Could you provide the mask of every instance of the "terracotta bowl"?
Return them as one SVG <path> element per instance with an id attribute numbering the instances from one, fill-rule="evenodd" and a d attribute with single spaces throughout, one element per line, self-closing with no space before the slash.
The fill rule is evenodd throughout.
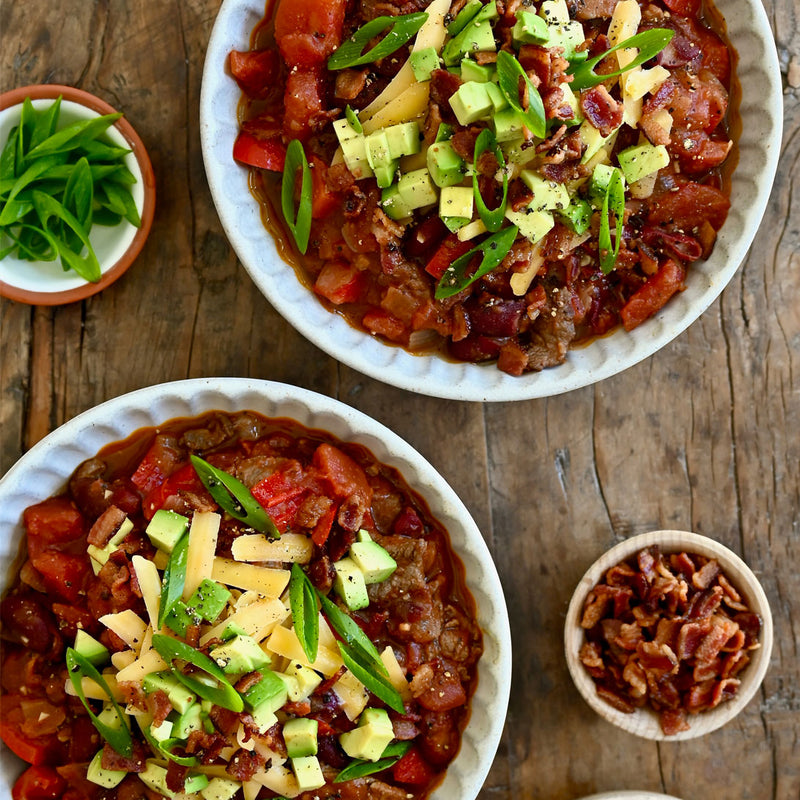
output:
<path id="1" fill-rule="evenodd" d="M 713 539 L 691 532 L 663 530 L 635 536 L 611 548 L 590 567 L 577 586 L 568 608 L 565 626 L 565 650 L 568 667 L 577 688 L 588 704 L 605 719 L 630 733 L 652 740 L 676 741 L 694 738 L 714 731 L 736 716 L 750 701 L 760 686 L 768 668 L 773 639 L 772 617 L 766 596 L 757 578 L 746 564 L 733 552 Z M 741 681 L 737 694 L 731 699 L 710 710 L 688 715 L 689 730 L 668 736 L 663 733 L 657 713 L 646 706 L 630 714 L 617 710 L 598 696 L 595 683 L 579 659 L 579 650 L 586 640 L 584 629 L 580 625 L 585 600 L 592 589 L 601 579 L 609 568 L 632 557 L 641 550 L 656 544 L 664 554 L 684 552 L 716 559 L 725 575 L 742 596 L 742 602 L 762 619 L 762 627 L 759 639 L 760 647 L 750 652 L 751 661 L 737 676 Z"/>
<path id="2" fill-rule="evenodd" d="M 101 278 L 97 283 L 88 282 L 72 271 L 64 271 L 59 258 L 49 262 L 32 262 L 8 256 L 0 262 L 0 296 L 32 305 L 59 305 L 84 299 L 103 290 L 122 275 L 131 265 L 143 247 L 152 225 L 155 205 L 155 179 L 151 163 L 143 143 L 128 121 L 123 116 L 106 133 L 113 142 L 132 151 L 124 160 L 138 182 L 130 188 L 142 221 L 139 229 L 124 220 L 114 227 L 94 226 L 90 235 L 101 269 Z M 47 107 L 55 99 L 62 95 L 61 122 L 70 122 L 116 112 L 115 109 L 99 98 L 77 88 L 53 84 L 22 87 L 0 94 L 0 143 L 5 144 L 12 128 L 17 124 L 24 99 L 29 96 L 36 107 Z"/>

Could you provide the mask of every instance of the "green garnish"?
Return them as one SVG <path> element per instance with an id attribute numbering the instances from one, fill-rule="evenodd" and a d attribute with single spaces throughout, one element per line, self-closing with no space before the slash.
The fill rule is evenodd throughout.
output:
<path id="1" fill-rule="evenodd" d="M 574 78 L 570 84 L 572 90 L 581 90 L 595 86 L 610 78 L 616 77 L 633 68 L 639 66 L 654 57 L 665 48 L 674 36 L 674 31 L 661 28 L 654 28 L 636 34 L 610 48 L 598 56 L 580 63 L 573 63 L 566 72 Z M 598 75 L 593 70 L 598 63 L 615 51 L 634 47 L 639 48 L 639 54 L 627 65 L 614 72 Z"/>
<path id="2" fill-rule="evenodd" d="M 362 26 L 340 45 L 330 57 L 327 64 L 328 69 L 335 70 L 372 63 L 392 54 L 411 39 L 419 30 L 428 18 L 426 11 L 398 16 L 380 16 Z M 390 28 L 387 34 L 373 47 L 364 54 L 364 49 L 371 40 L 380 35 Z"/>
<path id="3" fill-rule="evenodd" d="M 463 255 L 456 259 L 444 272 L 436 288 L 435 299 L 443 299 L 458 293 L 497 267 L 510 250 L 518 233 L 518 227 L 510 226 L 499 231 L 486 239 Z M 479 253 L 483 253 L 483 257 L 477 270 L 471 275 L 467 275 L 466 271 L 472 260 Z"/>
<path id="4" fill-rule="evenodd" d="M 174 547 L 167 562 L 163 575 L 158 620 L 159 628 L 163 626 L 165 620 L 177 601 L 181 598 L 185 583 L 189 539 L 188 532 L 183 534 Z"/>
<path id="5" fill-rule="evenodd" d="M 280 538 L 280 533 L 271 518 L 245 485 L 235 477 L 217 468 L 198 456 L 192 455 L 190 459 L 200 480 L 219 506 L 231 516 L 258 531 L 269 535 L 274 538 Z"/>
<path id="6" fill-rule="evenodd" d="M 244 711 L 244 702 L 220 667 L 209 657 L 185 643 L 162 634 L 154 634 L 152 641 L 154 649 L 167 661 L 174 676 L 189 689 L 199 696 L 210 701 L 214 704 L 235 712 Z M 191 676 L 185 674 L 172 663 L 176 659 L 184 661 L 213 677 L 218 683 L 218 687 L 210 686 Z"/>
<path id="7" fill-rule="evenodd" d="M 199 763 L 199 759 L 194 756 L 178 756 L 171 752 L 171 748 L 177 745 L 185 745 L 185 741 L 175 738 L 169 738 L 163 741 L 159 741 L 153 737 L 148 727 L 140 723 L 140 729 L 146 740 L 152 749 L 155 755 L 161 754 L 167 759 L 171 760 L 180 765 L 185 766 L 195 766 Z"/>
<path id="8" fill-rule="evenodd" d="M 362 663 L 359 651 L 342 642 L 337 642 L 344 664 L 367 689 L 391 708 L 401 714 L 405 713 L 404 703 L 400 694 L 384 676 L 373 673 L 370 668 L 372 664 L 368 666 Z"/>
<path id="9" fill-rule="evenodd" d="M 21 259 L 33 261 L 53 261 L 59 258 L 65 271 L 72 270 L 87 281 L 98 282 L 102 271 L 88 236 L 94 225 L 116 225 L 124 218 L 137 228 L 142 224 L 129 187 L 137 181 L 122 161 L 131 151 L 97 140 L 123 115 L 116 113 L 79 121 L 57 130 L 61 104 L 60 97 L 46 108 L 37 112 L 29 97 L 23 102 L 19 124 L 12 129 L 0 155 L 0 238 L 10 241 L 0 252 L 0 259 L 12 254 Z"/>
<path id="10" fill-rule="evenodd" d="M 333 628 L 352 650 L 360 652 L 362 662 L 371 664 L 375 669 L 388 676 L 388 672 L 374 644 L 355 621 L 324 594 L 318 593 L 323 612 Z"/>
<path id="11" fill-rule="evenodd" d="M 310 235 L 312 204 L 312 182 L 309 164 L 302 145 L 299 140 L 294 139 L 288 144 L 281 188 L 281 204 L 284 218 L 301 253 L 305 255 Z M 301 179 L 300 200 L 296 210 L 294 200 L 296 173 L 301 168 Z"/>
<path id="12" fill-rule="evenodd" d="M 296 634 L 303 650 L 310 663 L 315 662 L 317 658 L 319 639 L 319 615 L 317 603 L 317 592 L 309 579 L 298 563 L 294 563 L 292 567 L 289 588 L 291 614 Z"/>
<path id="13" fill-rule="evenodd" d="M 345 116 L 351 127 L 359 134 L 363 134 L 363 126 L 356 112 L 352 109 L 350 105 L 348 104 L 345 109 Z"/>
<path id="14" fill-rule="evenodd" d="M 504 155 L 492 131 L 485 128 L 477 137 L 474 150 L 474 162 L 476 169 L 472 176 L 474 201 L 480 217 L 489 232 L 495 232 L 499 230 L 504 220 L 507 204 L 509 182 Z M 487 150 L 491 150 L 497 159 L 503 174 L 503 194 L 501 204 L 495 209 L 488 209 L 480 192 L 477 165 L 479 157 Z"/>
<path id="15" fill-rule="evenodd" d="M 377 773 L 394 765 L 411 747 L 411 742 L 405 741 L 389 744 L 384 750 L 379 760 L 374 762 L 360 759 L 355 760 L 336 775 L 333 782 L 339 783 Z"/>
<path id="16" fill-rule="evenodd" d="M 509 52 L 503 50 L 498 53 L 496 66 L 499 86 L 508 103 L 523 123 L 535 137 L 544 139 L 546 133 L 546 118 L 543 102 L 538 91 L 517 59 Z M 520 97 L 519 88 L 519 80 L 520 76 L 524 80 L 527 91 L 527 97 L 528 105 L 527 109 L 523 108 Z"/>
<path id="17" fill-rule="evenodd" d="M 606 275 L 613 270 L 620 248 L 625 207 L 625 194 L 621 171 L 615 167 L 604 193 L 600 218 L 600 226 L 598 240 L 601 270 Z M 612 248 L 610 232 L 610 210 L 614 213 L 616 226 L 615 235 L 615 242 Z"/>
<path id="18" fill-rule="evenodd" d="M 69 647 L 66 652 L 66 663 L 70 680 L 76 692 L 98 732 L 113 749 L 122 756 L 130 758 L 133 752 L 132 738 L 124 712 L 114 698 L 105 680 L 92 663 L 73 648 Z M 91 708 L 85 696 L 81 680 L 84 676 L 93 680 L 101 687 L 108 697 L 121 723 L 119 730 L 111 727 L 101 721 Z"/>

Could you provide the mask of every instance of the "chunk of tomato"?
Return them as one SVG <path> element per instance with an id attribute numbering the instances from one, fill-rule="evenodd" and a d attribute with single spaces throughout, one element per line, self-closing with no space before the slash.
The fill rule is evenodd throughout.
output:
<path id="1" fill-rule="evenodd" d="M 657 225 L 673 225 L 681 231 L 688 232 L 702 225 L 706 220 L 718 231 L 726 219 L 731 201 L 719 190 L 712 186 L 690 182 L 681 186 L 677 191 L 664 193 L 658 196 L 648 215 L 648 222 Z"/>
<path id="2" fill-rule="evenodd" d="M 381 309 L 374 309 L 367 312 L 362 318 L 362 325 L 371 333 L 383 336 L 391 341 L 400 342 L 408 341 L 409 331 L 406 325 L 399 319 L 393 315 Z"/>
<path id="3" fill-rule="evenodd" d="M 229 61 L 231 72 L 242 91 L 252 98 L 264 98 L 274 89 L 280 78 L 281 61 L 277 52 L 273 49 L 243 52 L 235 51 L 230 52 Z"/>
<path id="4" fill-rule="evenodd" d="M 677 292 L 684 288 L 685 273 L 683 267 L 669 258 L 659 269 L 657 273 L 649 278 L 644 285 L 635 292 L 621 310 L 620 314 L 625 328 L 629 332 L 658 311 Z"/>
<path id="5" fill-rule="evenodd" d="M 328 188 L 327 179 L 328 166 L 324 160 L 317 156 L 312 154 L 310 158 L 310 170 L 312 178 L 312 218 L 319 219 L 327 217 L 338 207 L 340 200 L 339 196 Z"/>
<path id="6" fill-rule="evenodd" d="M 320 68 L 299 68 L 292 70 L 287 78 L 284 97 L 284 112 L 283 131 L 289 138 L 296 138 L 304 141 L 311 134 L 313 121 L 316 115 L 324 111 L 323 92 Z"/>
<path id="7" fill-rule="evenodd" d="M 54 497 L 27 508 L 23 513 L 23 520 L 28 536 L 28 547 L 32 557 L 48 547 L 73 541 L 84 534 L 84 523 L 82 515 L 68 497 Z"/>
<path id="8" fill-rule="evenodd" d="M 436 279 L 440 279 L 448 267 L 458 258 L 470 250 L 472 245 L 467 241 L 461 242 L 455 234 L 451 234 L 442 242 L 426 265 L 425 270 Z"/>
<path id="9" fill-rule="evenodd" d="M 233 155 L 236 160 L 247 165 L 267 170 L 281 172 L 284 168 L 286 153 L 286 148 L 278 136 L 262 139 L 243 129 L 238 135 L 233 148 Z"/>
<path id="10" fill-rule="evenodd" d="M 252 487 L 251 492 L 257 501 L 266 509 L 287 501 L 305 492 L 305 487 L 300 484 L 299 480 L 302 475 L 299 462 L 292 460 L 289 464 L 268 476 Z"/>
<path id="11" fill-rule="evenodd" d="M 344 452 L 330 444 L 324 443 L 319 446 L 313 455 L 313 463 L 321 478 L 327 480 L 336 496 L 342 498 L 357 494 L 371 501 L 372 491 L 363 468 Z"/>
<path id="12" fill-rule="evenodd" d="M 30 766 L 17 780 L 12 790 L 12 800 L 57 800 L 61 797 L 66 784 L 63 778 L 52 768 L 45 766 Z"/>
<path id="13" fill-rule="evenodd" d="M 53 550 L 47 550 L 32 561 L 33 565 L 42 576 L 48 592 L 69 603 L 76 603 L 80 595 L 90 571 L 87 557 L 63 553 Z"/>
<path id="14" fill-rule="evenodd" d="M 305 67 L 322 65 L 325 61 L 341 43 L 347 0 L 305 0 L 301 2 L 294 0 L 280 0 L 275 16 L 275 35 L 280 51 L 289 65 Z"/>
<path id="15" fill-rule="evenodd" d="M 178 450 L 162 437 L 157 436 L 154 442 L 131 477 L 133 484 L 145 495 L 165 480 L 167 476 L 173 472 L 178 464 L 181 456 Z"/>
<path id="16" fill-rule="evenodd" d="M 168 498 L 182 491 L 187 491 L 197 494 L 206 492 L 192 464 L 190 463 L 178 469 L 173 473 L 162 483 L 151 490 L 146 496 L 142 505 L 143 514 L 149 521 L 156 511 L 163 507 Z"/>
<path id="17" fill-rule="evenodd" d="M 327 261 L 323 267 L 314 284 L 314 291 L 335 305 L 356 302 L 360 297 L 364 284 L 364 274 L 354 266 L 335 261 Z"/>
<path id="18" fill-rule="evenodd" d="M 392 768 L 392 772 L 395 780 L 400 783 L 415 785 L 424 785 L 429 783 L 435 777 L 436 773 L 434 769 L 425 759 L 416 747 L 411 747 Z"/>
<path id="19" fill-rule="evenodd" d="M 34 739 L 24 736 L 13 722 L 5 718 L 0 721 L 0 736 L 7 747 L 19 757 L 28 763 L 39 766 L 48 762 L 52 749 L 49 741 L 45 739 Z M 9 698 L 5 697 L 4 702 L 4 715 L 8 715 L 6 704 Z"/>

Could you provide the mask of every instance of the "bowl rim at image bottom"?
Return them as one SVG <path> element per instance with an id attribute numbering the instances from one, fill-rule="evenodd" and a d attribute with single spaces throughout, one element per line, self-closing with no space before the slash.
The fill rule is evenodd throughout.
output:
<path id="1" fill-rule="evenodd" d="M 70 419 L 31 448 L 0 480 L 0 528 L 9 533 L 0 543 L 0 556 L 6 568 L 0 591 L 7 590 L 10 565 L 17 553 L 22 532 L 21 519 L 23 509 L 62 490 L 75 467 L 98 452 L 104 445 L 124 439 L 139 428 L 156 426 L 173 418 L 198 416 L 207 411 L 254 411 L 269 417 L 289 417 L 307 427 L 325 430 L 338 438 L 365 446 L 378 461 L 398 470 L 409 486 L 423 497 L 433 516 L 448 530 L 452 547 L 464 566 L 468 588 L 474 597 L 484 640 L 484 653 L 478 663 L 477 687 L 471 702 L 471 717 L 462 737 L 460 752 L 446 771 L 444 782 L 432 793 L 431 800 L 469 799 L 476 797 L 492 764 L 504 726 L 511 683 L 511 634 L 503 590 L 488 548 L 470 513 L 442 475 L 410 444 L 377 420 L 333 398 L 288 384 L 256 379 L 230 378 L 198 378 L 150 386 L 108 400 Z M 22 764 L 3 745 L 0 751 L 0 774 L 11 784 Z"/>
<path id="2" fill-rule="evenodd" d="M 569 603 L 564 628 L 564 646 L 568 669 L 578 691 L 591 708 L 607 721 L 637 736 L 657 741 L 683 741 L 707 734 L 721 727 L 738 714 L 750 701 L 759 689 L 768 669 L 773 642 L 773 623 L 768 599 L 759 581 L 747 564 L 734 552 L 716 540 L 694 532 L 665 529 L 640 534 L 620 542 L 601 555 L 589 568 L 578 583 Z M 742 683 L 735 697 L 710 710 L 688 715 L 689 730 L 667 735 L 662 732 L 657 713 L 647 707 L 639 708 L 629 714 L 615 709 L 598 696 L 595 682 L 580 661 L 579 651 L 586 638 L 580 623 L 585 599 L 608 569 L 652 545 L 658 545 L 662 553 L 684 552 L 717 559 L 722 571 L 740 593 L 750 609 L 761 617 L 760 647 L 752 652 L 752 661 L 739 673 Z"/>
<path id="3" fill-rule="evenodd" d="M 51 290 L 34 290 L 0 280 L 0 295 L 14 301 L 32 305 L 51 306 L 71 303 L 91 297 L 106 288 L 123 275 L 138 257 L 149 235 L 154 220 L 156 197 L 156 180 L 148 152 L 140 137 L 126 117 L 122 116 L 112 126 L 125 141 L 131 150 L 142 178 L 142 201 L 139 209 L 141 224 L 134 234 L 130 243 L 113 264 L 103 268 L 100 280 L 95 283 L 86 281 L 71 288 L 55 288 Z M 82 89 L 60 84 L 36 84 L 16 88 L 0 94 L 0 112 L 21 105 L 27 96 L 33 101 L 44 100 L 54 100 L 60 96 L 67 102 L 81 106 L 98 115 L 118 113 L 116 109 L 100 98 Z"/>

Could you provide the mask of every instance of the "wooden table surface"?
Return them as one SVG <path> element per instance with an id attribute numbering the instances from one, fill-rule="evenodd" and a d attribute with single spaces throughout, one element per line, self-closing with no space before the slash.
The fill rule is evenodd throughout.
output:
<path id="1" fill-rule="evenodd" d="M 220 0 L 59 0 L 0 3 L 0 84 L 4 90 L 37 83 L 64 83 L 91 91 L 126 113 L 149 149 L 157 179 L 157 211 L 153 229 L 141 257 L 119 282 L 85 302 L 47 309 L 0 300 L 0 475 L 44 435 L 85 409 L 130 390 L 165 381 L 200 376 L 247 376 L 289 382 L 339 399 L 375 417 L 403 436 L 437 467 L 468 506 L 494 554 L 510 608 L 514 651 L 512 701 L 501 746 L 481 800 L 569 800 L 611 789 L 643 789 L 691 800 L 716 798 L 797 800 L 800 795 L 800 215 L 800 11 L 797 0 L 764 0 L 776 36 L 785 90 L 783 153 L 771 201 L 749 256 L 719 300 L 677 340 L 647 361 L 598 385 L 553 398 L 508 404 L 458 403 L 411 394 L 382 384 L 337 363 L 304 340 L 261 296 L 229 247 L 213 207 L 203 168 L 198 131 L 198 107 L 204 52 Z M 775 615 L 775 648 L 763 687 L 743 713 L 719 731 L 688 743 L 653 744 L 616 729 L 596 716 L 573 689 L 562 653 L 562 626 L 570 593 L 589 564 L 609 546 L 633 534 L 659 528 L 694 530 L 712 536 L 738 552 L 760 577 Z"/>

